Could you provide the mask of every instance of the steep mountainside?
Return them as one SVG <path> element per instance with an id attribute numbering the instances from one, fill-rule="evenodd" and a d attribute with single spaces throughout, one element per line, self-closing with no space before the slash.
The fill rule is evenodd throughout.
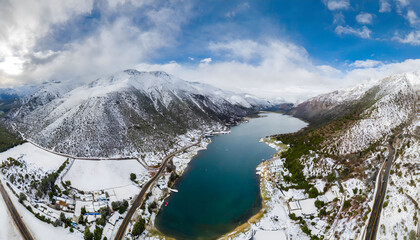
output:
<path id="1" fill-rule="evenodd" d="M 187 82 L 162 72 L 141 72 L 134 70 L 127 70 L 110 76 L 98 79 L 86 85 L 73 89 L 68 86 L 56 85 L 44 88 L 27 98 L 24 104 L 19 108 L 8 113 L 6 117 L 8 123 L 12 125 L 26 137 L 45 147 L 58 151 L 79 156 L 115 156 L 126 155 L 130 153 L 157 152 L 168 149 L 177 142 L 179 136 L 194 130 L 205 131 L 219 129 L 223 129 L 226 123 L 233 123 L 242 117 L 255 112 L 259 109 L 272 106 L 269 102 L 247 95 L 240 95 L 225 91 L 203 84 Z"/>
<path id="2" fill-rule="evenodd" d="M 371 145 L 381 139 L 385 139 L 391 135 L 393 129 L 408 121 L 414 115 L 416 97 L 415 88 L 419 78 L 417 74 L 406 74 L 392 76 L 378 81 L 374 81 L 362 84 L 350 89 L 338 91 L 331 93 L 318 96 L 298 105 L 289 112 L 293 115 L 307 120 L 311 123 L 311 127 L 325 127 L 332 121 L 334 123 L 326 128 L 323 135 L 326 140 L 326 146 L 331 154 L 347 154 L 362 151 Z"/>
<path id="3" fill-rule="evenodd" d="M 378 221 L 377 235 L 379 239 L 402 239 L 416 231 L 419 211 L 418 204 L 420 194 L 416 185 L 420 180 L 420 167 L 418 159 L 418 151 L 420 144 L 420 73 L 409 73 L 393 76 L 377 81 L 370 81 L 353 88 L 318 96 L 293 107 L 288 113 L 309 121 L 309 126 L 296 133 L 278 135 L 264 140 L 280 151 L 272 160 L 262 163 L 260 167 L 262 179 L 261 186 L 262 195 L 266 204 L 265 214 L 257 228 L 261 230 L 282 231 L 290 237 L 301 239 L 364 239 L 363 235 L 375 230 L 367 227 L 371 213 L 379 208 L 372 205 L 377 195 L 384 199 L 381 213 L 374 219 Z M 289 227 L 285 230 L 273 219 L 282 218 L 278 209 L 288 205 L 285 211 L 289 214 L 284 225 L 294 224 L 301 229 Z M 382 187 L 384 180 L 377 176 L 386 176 L 388 187 L 385 194 L 376 195 L 375 191 L 377 185 Z M 388 177 L 385 169 L 391 170 Z M 378 175 L 381 170 L 384 175 Z M 389 160 L 391 165 L 386 164 Z"/>

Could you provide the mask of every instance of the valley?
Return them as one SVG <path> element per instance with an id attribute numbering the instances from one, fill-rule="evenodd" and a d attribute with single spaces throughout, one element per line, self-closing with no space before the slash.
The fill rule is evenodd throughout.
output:
<path id="1" fill-rule="evenodd" d="M 105 145 L 97 144 L 98 136 L 113 134 L 110 128 L 87 128 L 77 120 L 65 128 L 76 128 L 88 138 L 70 145 L 72 149 L 83 143 L 86 155 L 79 151 L 56 147 L 38 139 L 53 128 L 63 130 L 62 122 L 71 123 L 61 118 L 46 126 L 37 126 L 31 112 L 37 116 L 57 102 L 63 106 L 65 116 L 90 104 L 94 96 L 69 106 L 73 92 L 82 91 L 75 88 L 67 93 L 51 94 L 44 89 L 40 92 L 47 97 L 38 107 L 33 101 L 39 98 L 40 91 L 24 100 L 20 108 L 8 112 L 3 119 L 4 131 L 10 139 L 7 151 L 0 153 L 2 181 L 10 195 L 29 230 L 35 239 L 43 238 L 42 232 L 33 228 L 34 221 L 59 235 L 64 229 L 69 240 L 96 236 L 111 239 L 135 238 L 146 239 L 239 239 L 381 239 L 391 235 L 395 237 L 417 234 L 419 193 L 416 187 L 419 177 L 419 141 L 418 87 L 420 82 L 418 73 L 408 73 L 362 84 L 356 87 L 319 96 L 294 106 L 282 105 L 278 107 L 289 116 L 271 112 L 260 112 L 260 116 L 255 118 L 257 112 L 265 108 L 273 108 L 274 104 L 268 101 L 251 99 L 252 104 L 234 97 L 236 105 L 229 106 L 230 93 L 218 93 L 208 99 L 238 114 L 233 118 L 220 115 L 220 106 L 213 110 L 203 108 L 210 102 L 196 103 L 188 109 L 202 108 L 200 113 L 191 113 L 206 125 L 185 125 L 185 132 L 177 132 L 164 149 L 159 147 L 170 139 L 167 134 L 161 135 L 153 131 L 142 136 L 141 141 L 159 142 L 154 149 L 139 147 L 117 137 L 111 151 L 98 154 Z M 152 74 L 128 71 L 106 80 L 115 89 L 115 84 L 147 84 L 137 76 L 174 78 L 159 72 Z M 154 110 L 167 117 L 159 99 Z M 111 91 L 103 93 L 106 100 L 115 94 Z M 24 127 L 24 121 L 33 121 L 33 127 Z M 179 102 L 179 95 L 175 100 L 171 100 L 165 108 L 170 109 L 171 102 Z M 126 131 L 144 131 L 143 126 Z M 86 86 L 90 88 L 103 80 L 98 80 Z M 146 89 L 156 89 L 156 81 Z M 35 128 L 41 129 L 42 134 L 33 132 Z M 128 147 L 121 149 L 117 146 L 123 143 Z M 307 121 L 309 125 L 291 116 Z"/>
<path id="2" fill-rule="evenodd" d="M 336 240 L 420 240 L 420 0 L 245 0 L 214 1 L 168 0 L 0 0 L 0 240 Z"/>
<path id="3" fill-rule="evenodd" d="M 392 236 L 398 239 L 408 239 L 418 235 L 418 207 L 419 192 L 417 186 L 419 179 L 418 149 L 419 145 L 418 92 L 420 81 L 418 74 L 407 73 L 393 76 L 346 90 L 339 91 L 313 98 L 291 109 L 290 114 L 307 119 L 310 123 L 308 127 L 296 133 L 279 135 L 264 140 L 279 151 L 273 159 L 260 165 L 262 181 L 261 186 L 261 194 L 265 197 L 267 214 L 262 217 L 260 221 L 250 226 L 247 231 L 237 234 L 239 239 L 249 238 L 254 235 L 256 230 L 263 230 L 270 234 L 279 233 L 282 238 L 315 239 L 387 239 Z M 280 224 L 275 221 L 285 215 L 289 216 Z M 285 213 L 278 210 L 282 207 L 289 210 Z"/>

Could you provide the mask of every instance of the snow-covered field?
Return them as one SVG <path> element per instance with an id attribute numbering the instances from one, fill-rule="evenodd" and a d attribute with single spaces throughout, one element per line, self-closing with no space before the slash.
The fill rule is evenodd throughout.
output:
<path id="1" fill-rule="evenodd" d="M 28 167 L 32 166 L 37 169 L 41 168 L 46 172 L 51 170 L 55 170 L 59 168 L 62 163 L 66 160 L 66 158 L 43 150 L 35 146 L 30 143 L 25 143 L 14 147 L 4 152 L 0 152 L 0 163 L 4 161 L 8 158 L 11 157 L 16 159 L 21 158 L 26 162 Z"/>
<path id="2" fill-rule="evenodd" d="M 70 180 L 73 187 L 85 191 L 91 191 L 122 187 L 133 184 L 133 183 L 130 179 L 130 173 L 134 173 L 138 175 L 146 175 L 148 172 L 140 163 L 135 160 L 125 160 L 123 161 L 113 160 L 95 161 L 79 160 L 75 160 L 75 161 L 70 169 L 63 179 L 65 181 Z"/>

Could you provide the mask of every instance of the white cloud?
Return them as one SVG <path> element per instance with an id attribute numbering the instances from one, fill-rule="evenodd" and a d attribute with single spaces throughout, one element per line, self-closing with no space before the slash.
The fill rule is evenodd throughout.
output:
<path id="1" fill-rule="evenodd" d="M 315 65 L 304 48 L 291 43 L 274 40 L 262 43 L 253 42 L 250 48 L 258 48 L 257 53 L 262 60 L 257 65 L 246 62 L 228 61 L 209 64 L 187 65 L 172 63 L 160 65 L 141 64 L 136 67 L 140 70 L 163 70 L 189 81 L 197 81 L 211 84 L 221 88 L 235 91 L 248 92 L 262 97 L 283 98 L 289 101 L 303 100 L 313 96 L 356 84 L 368 79 L 380 79 L 394 74 L 417 71 L 420 67 L 420 59 L 406 61 L 399 63 L 390 63 L 386 64 L 380 61 L 372 60 L 358 60 L 351 64 L 355 69 L 347 71 L 340 70 L 328 65 Z M 242 42 L 249 42 L 249 40 L 235 40 L 230 43 L 223 42 L 219 45 L 236 46 L 244 46 Z M 231 54 L 242 56 L 242 50 L 231 48 Z M 221 50 L 215 50 L 215 55 Z"/>
<path id="2" fill-rule="evenodd" d="M 8 57 L 4 57 L 0 63 L 0 70 L 9 75 L 16 75 L 20 74 L 23 70 L 23 67 L 24 61 L 18 57 L 14 57 L 6 56 Z"/>
<path id="3" fill-rule="evenodd" d="M 324 4 L 328 7 L 328 9 L 332 11 L 344 9 L 348 9 L 350 6 L 349 0 L 323 0 Z"/>
<path id="4" fill-rule="evenodd" d="M 83 14 L 89 14 L 92 9 L 92 3 L 84 0 L 80 2 L 57 1 L 53 0 L 41 4 L 29 2 L 25 5 L 24 0 L 17 0 L 9 3 L 0 9 L 0 62 L 0 85 L 7 86 L 25 83 L 25 82 L 44 81 L 50 79 L 65 80 L 69 78 L 89 81 L 101 74 L 107 74 L 119 70 L 128 68 L 140 62 L 149 60 L 158 54 L 157 50 L 175 45 L 183 23 L 190 17 L 190 5 L 187 1 L 180 5 L 175 1 L 139 1 L 119 0 L 109 3 L 117 9 L 111 9 L 104 3 L 101 9 L 101 16 L 104 20 L 89 35 L 67 42 L 60 51 L 54 51 L 45 47 L 38 49 L 36 44 L 39 40 L 49 36 L 52 27 L 58 24 L 64 24 L 71 19 Z M 122 14 L 115 14 L 114 12 L 123 8 L 142 12 L 144 21 L 148 21 L 147 27 L 143 28 L 133 23 L 129 17 Z M 113 17 L 107 20 L 107 14 Z"/>
<path id="5" fill-rule="evenodd" d="M 362 12 L 360 13 L 356 16 L 356 18 L 357 22 L 361 24 L 372 24 L 372 20 L 373 18 L 372 14 Z"/>
<path id="6" fill-rule="evenodd" d="M 0 9 L 0 55 L 3 59 L 0 60 L 0 82 L 8 82 L 12 81 L 9 75 L 18 75 L 24 71 L 25 64 L 29 61 L 28 56 L 33 54 L 35 45 L 37 40 L 45 36 L 48 32 L 52 25 L 64 23 L 73 17 L 81 14 L 85 14 L 91 12 L 93 0 L 62 1 L 50 0 L 41 1 L 19 0 L 2 1 L 2 6 Z"/>
<path id="7" fill-rule="evenodd" d="M 412 10 L 408 10 L 407 13 L 406 18 L 409 22 L 411 26 L 412 25 L 414 26 L 419 24 L 419 20 L 417 14 Z"/>
<path id="8" fill-rule="evenodd" d="M 139 7 L 147 2 L 149 4 L 151 0 L 142 0 L 138 1 L 134 0 L 107 0 L 108 3 L 111 8 L 114 8 L 118 6 L 122 6 L 128 3 L 129 3 L 136 7 Z"/>
<path id="9" fill-rule="evenodd" d="M 339 12 L 339 13 L 334 14 L 334 17 L 333 24 L 337 25 L 341 25 L 345 24 L 345 18 L 343 14 L 344 13 Z"/>
<path id="10" fill-rule="evenodd" d="M 213 42 L 209 44 L 209 48 L 210 50 L 221 54 L 225 57 L 236 58 L 238 58 L 242 60 L 249 60 L 258 56 L 258 52 L 262 50 L 260 48 L 259 50 L 259 45 L 255 41 L 247 40 L 242 40 L 240 41 L 236 40 L 238 41 L 223 42 L 213 43 Z"/>
<path id="11" fill-rule="evenodd" d="M 396 36 L 392 39 L 398 41 L 402 43 L 408 44 L 416 46 L 419 46 L 420 44 L 420 31 L 416 30 L 418 31 L 413 31 L 409 33 L 405 36 L 404 37 Z"/>
<path id="12" fill-rule="evenodd" d="M 406 7 L 410 5 L 410 0 L 394 0 L 395 2 L 396 8 L 396 12 L 401 15 L 403 15 L 403 11 Z"/>
<path id="13" fill-rule="evenodd" d="M 229 61 L 217 62 L 210 64 L 184 65 L 178 63 L 158 64 L 149 64 L 145 63 L 139 64 L 136 68 L 141 71 L 162 70 L 186 80 L 208 83 L 224 89 L 241 92 L 247 92 L 261 97 L 282 98 L 291 101 L 300 101 L 319 94 L 354 85 L 368 79 L 380 79 L 394 74 L 417 71 L 420 67 L 420 59 L 406 61 L 399 63 L 385 63 L 373 60 L 360 60 L 351 64 L 355 69 L 347 71 L 340 70 L 328 65 L 315 65 L 304 48 L 291 43 L 275 40 L 262 43 L 254 42 L 258 49 L 258 54 L 261 60 L 258 64 L 252 64 L 247 62 Z M 231 44 L 224 42 L 220 45 L 242 45 L 238 42 L 250 40 L 234 40 Z M 231 54 L 236 54 L 233 48 Z M 238 50 L 239 55 L 243 54 Z"/>
<path id="14" fill-rule="evenodd" d="M 349 26 L 337 26 L 335 30 L 336 33 L 340 35 L 346 34 L 353 35 L 363 38 L 370 38 L 371 36 L 371 30 L 365 26 L 364 26 L 360 29 L 356 29 Z"/>
<path id="15" fill-rule="evenodd" d="M 399 6 L 404 7 L 408 6 L 410 4 L 410 0 L 395 0 Z"/>
<path id="16" fill-rule="evenodd" d="M 388 0 L 380 0 L 380 7 L 379 12 L 383 13 L 386 12 L 390 12 L 391 10 L 391 5 Z"/>
<path id="17" fill-rule="evenodd" d="M 250 8 L 250 6 L 248 2 L 243 2 L 245 3 L 242 3 L 236 6 L 236 8 L 232 10 L 227 12 L 225 15 L 227 18 L 231 18 L 235 17 L 238 13 L 240 13 L 244 12 Z"/>
<path id="18" fill-rule="evenodd" d="M 201 60 L 200 63 L 205 64 L 210 64 L 208 63 L 212 62 L 212 58 L 205 58 Z"/>
<path id="19" fill-rule="evenodd" d="M 351 64 L 349 65 L 356 68 L 369 68 L 376 67 L 380 66 L 384 64 L 382 61 L 373 60 L 369 59 L 365 60 L 358 60 Z"/>
<path id="20" fill-rule="evenodd" d="M 175 1 L 144 1 L 114 0 L 109 5 L 120 9 L 125 3 L 127 8 L 148 8 L 140 14 L 148 21 L 147 27 L 143 28 L 133 24 L 128 17 L 114 14 L 112 20 L 108 19 L 101 23 L 99 27 L 86 37 L 69 42 L 61 50 L 39 49 L 35 46 L 38 40 L 46 36 L 54 25 L 66 23 L 71 18 L 88 14 L 92 9 L 92 3 L 84 0 L 73 5 L 72 3 L 52 0 L 46 4 L 33 4 L 32 1 L 15 0 L 4 4 L 0 10 L 0 84 L 10 86 L 15 81 L 39 80 L 76 78 L 88 81 L 109 73 L 137 66 L 139 70 L 163 70 L 187 80 L 205 82 L 225 89 L 246 92 L 265 97 L 281 97 L 291 100 L 301 100 L 312 96 L 356 83 L 367 78 L 374 78 L 403 70 L 410 71 L 415 67 L 420 70 L 420 60 L 412 60 L 396 64 L 374 64 L 373 60 L 357 61 L 352 66 L 358 68 L 345 72 L 331 66 L 315 64 L 304 48 L 295 44 L 278 40 L 269 40 L 262 42 L 247 40 L 236 40 L 210 43 L 208 49 L 216 61 L 210 58 L 189 62 L 185 65 L 174 62 L 166 64 L 148 64 L 159 51 L 177 44 L 177 37 L 182 31 L 182 27 L 191 15 L 188 3 L 179 4 Z M 338 34 L 350 34 L 369 39 L 371 32 L 367 27 L 356 29 L 347 26 L 339 26 L 335 29 Z M 350 8 L 350 1 L 328 1 L 327 7 L 334 10 Z M 420 45 L 420 33 L 414 32 L 401 39 L 395 39 L 403 42 Z M 15 12 L 12 16 L 9 12 Z"/>
<path id="21" fill-rule="evenodd" d="M 215 55 L 225 53 L 237 59 L 244 59 L 244 52 L 256 54 L 256 58 L 261 60 L 257 63 L 236 60 L 211 62 L 213 64 L 184 65 L 176 63 L 170 63 L 162 65 L 140 64 L 136 67 L 140 70 L 163 70 L 187 80 L 203 82 L 211 84 L 221 88 L 236 91 L 249 93 L 264 97 L 270 97 L 274 98 L 281 97 L 292 101 L 300 99 L 301 100 L 313 95 L 332 90 L 342 83 L 332 78 L 341 72 L 330 66 L 324 65 L 318 66 L 312 63 L 305 49 L 294 44 L 275 40 L 264 42 L 256 42 L 248 40 L 235 40 L 231 42 L 212 43 L 210 47 Z M 225 46 L 241 46 L 247 50 L 237 47 L 223 48 Z"/>
<path id="22" fill-rule="evenodd" d="M 420 59 L 408 59 L 402 62 L 383 64 L 379 64 L 378 66 L 362 68 L 359 68 L 346 72 L 345 76 L 341 80 L 345 82 L 349 81 L 353 78 L 356 82 L 360 82 L 369 79 L 381 79 L 387 77 L 391 75 L 418 71 L 420 68 Z"/>

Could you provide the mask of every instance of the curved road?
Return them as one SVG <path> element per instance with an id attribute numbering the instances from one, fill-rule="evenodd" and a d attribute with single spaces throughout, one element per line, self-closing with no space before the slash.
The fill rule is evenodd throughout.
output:
<path id="1" fill-rule="evenodd" d="M 20 215 L 19 214 L 15 208 L 8 194 L 4 188 L 0 180 L 0 190 L 1 194 L 14 221 L 14 222 L 21 234 L 23 239 L 26 240 L 32 240 L 35 238 L 33 238 L 23 222 Z"/>
<path id="2" fill-rule="evenodd" d="M 134 213 L 137 209 L 139 207 L 140 207 L 143 202 L 146 193 L 150 187 L 160 176 L 165 169 L 166 167 L 167 162 L 171 159 L 177 154 L 184 151 L 193 146 L 198 145 L 201 141 L 201 137 L 198 142 L 194 144 L 185 147 L 167 156 L 163 159 L 162 164 L 158 171 L 153 178 L 148 181 L 141 190 L 139 194 L 134 201 L 131 207 L 128 211 L 114 239 L 116 240 L 120 240 L 124 237 L 126 229 Z"/>
<path id="3" fill-rule="evenodd" d="M 384 198 L 385 198 L 388 179 L 391 167 L 395 157 L 395 150 L 392 145 L 393 144 L 388 144 L 387 147 L 389 151 L 389 154 L 387 158 L 386 163 L 385 170 L 381 169 L 379 173 L 380 174 L 378 180 L 379 180 L 375 197 L 374 203 L 366 231 L 365 240 L 372 240 L 376 239 L 377 228 L 378 228 L 381 210 L 382 210 L 383 202 Z"/>

